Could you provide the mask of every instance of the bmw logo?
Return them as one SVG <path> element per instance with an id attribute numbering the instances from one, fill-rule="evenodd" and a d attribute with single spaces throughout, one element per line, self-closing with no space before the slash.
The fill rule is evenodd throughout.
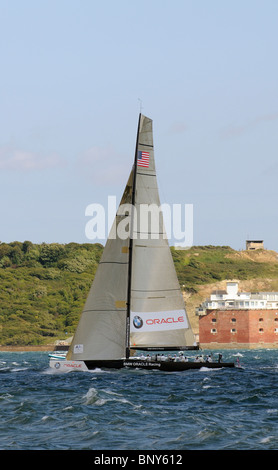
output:
<path id="1" fill-rule="evenodd" d="M 138 329 L 142 327 L 143 325 L 143 320 L 140 318 L 142 317 L 136 316 L 133 319 L 133 323 L 134 327 Z"/>

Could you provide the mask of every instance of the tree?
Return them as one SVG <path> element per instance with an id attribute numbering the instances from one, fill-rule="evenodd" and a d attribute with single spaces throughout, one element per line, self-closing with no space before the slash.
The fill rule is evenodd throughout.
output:
<path id="1" fill-rule="evenodd" d="M 54 244 L 43 244 L 41 250 L 39 260 L 43 266 L 50 266 L 56 263 L 64 252 L 64 246 L 62 245 L 57 244 L 53 243 Z"/>

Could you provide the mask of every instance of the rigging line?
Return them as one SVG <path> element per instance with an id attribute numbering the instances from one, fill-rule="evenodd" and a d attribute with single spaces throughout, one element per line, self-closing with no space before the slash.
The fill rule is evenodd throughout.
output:
<path id="1" fill-rule="evenodd" d="M 138 100 L 140 103 L 140 115 L 141 113 L 143 108 L 142 103 L 142 101 L 139 97 Z"/>

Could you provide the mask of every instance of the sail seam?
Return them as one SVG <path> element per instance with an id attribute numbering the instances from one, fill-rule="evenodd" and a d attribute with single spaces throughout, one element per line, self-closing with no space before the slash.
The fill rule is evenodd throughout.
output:
<path id="1" fill-rule="evenodd" d="M 123 307 L 120 308 L 116 309 L 95 309 L 83 310 L 83 313 L 90 312 L 113 312 L 111 311 L 115 312 L 124 311 L 127 309 Z"/>
<path id="2" fill-rule="evenodd" d="M 150 232 L 138 231 L 134 230 L 132 231 L 138 234 L 147 234 L 160 235 L 160 234 L 164 235 L 166 233 L 164 232 Z M 139 244 L 138 246 L 140 246 Z"/>
<path id="3" fill-rule="evenodd" d="M 128 262 L 124 262 L 112 261 L 102 261 L 98 264 L 120 264 L 124 265 L 129 263 Z"/>
<path id="4" fill-rule="evenodd" d="M 174 289 L 159 289 L 145 290 L 147 289 L 142 290 L 136 289 L 132 289 L 133 292 L 164 292 L 168 291 L 166 292 L 173 291 L 177 291 L 181 290 L 176 288 Z"/>
<path id="5" fill-rule="evenodd" d="M 149 147 L 154 148 L 154 146 L 149 144 L 142 143 L 138 143 L 138 145 L 146 146 Z"/>
<path id="6" fill-rule="evenodd" d="M 148 173 L 149 174 L 137 172 L 138 176 L 139 175 L 147 176 L 156 177 L 156 174 L 152 174 Z"/>

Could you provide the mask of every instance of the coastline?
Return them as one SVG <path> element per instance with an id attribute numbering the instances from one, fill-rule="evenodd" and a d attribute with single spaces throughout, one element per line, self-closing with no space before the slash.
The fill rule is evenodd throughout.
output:
<path id="1" fill-rule="evenodd" d="M 0 352 L 18 352 L 37 351 L 53 351 L 54 349 L 54 345 L 50 345 L 34 346 L 1 346 L 0 344 Z"/>

